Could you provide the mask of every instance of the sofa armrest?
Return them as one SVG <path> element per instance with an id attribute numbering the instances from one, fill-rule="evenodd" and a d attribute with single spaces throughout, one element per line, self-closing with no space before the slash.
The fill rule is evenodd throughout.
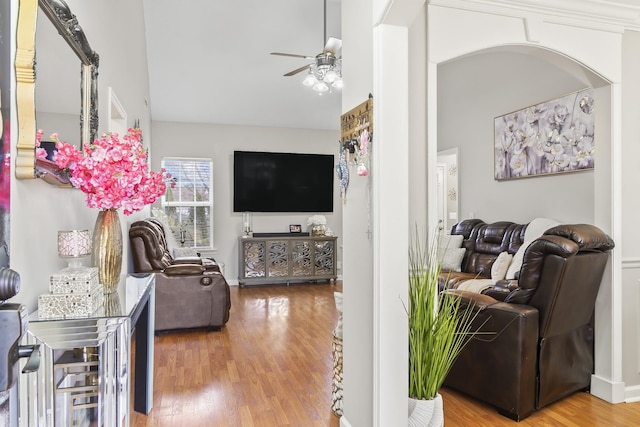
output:
<path id="1" fill-rule="evenodd" d="M 205 272 L 205 268 L 201 265 L 195 264 L 172 264 L 163 270 L 163 273 L 169 276 L 174 276 L 197 275 L 201 275 Z"/>
<path id="2" fill-rule="evenodd" d="M 176 257 L 172 259 L 172 264 L 202 264 L 202 262 L 201 258 L 197 257 Z"/>
<path id="3" fill-rule="evenodd" d="M 452 295 L 460 298 L 462 305 L 473 305 L 477 310 L 482 311 L 493 305 L 497 303 L 498 301 L 491 297 L 483 294 L 457 289 L 446 289 L 441 293 L 447 295 Z"/>
<path id="4" fill-rule="evenodd" d="M 205 268 L 207 272 L 217 272 L 221 273 L 220 268 L 216 261 L 214 259 L 210 258 L 201 258 L 202 264 Z"/>
<path id="5" fill-rule="evenodd" d="M 172 265 L 185 264 L 194 264 L 201 265 L 208 271 L 215 271 L 220 272 L 220 269 L 218 265 L 214 260 L 209 258 L 193 257 L 178 257 L 173 259 Z"/>
<path id="6" fill-rule="evenodd" d="M 518 284 L 517 280 L 500 280 L 495 283 L 493 287 L 483 292 L 483 294 L 490 296 L 494 298 L 499 301 L 505 301 L 509 294 L 518 288 Z"/>

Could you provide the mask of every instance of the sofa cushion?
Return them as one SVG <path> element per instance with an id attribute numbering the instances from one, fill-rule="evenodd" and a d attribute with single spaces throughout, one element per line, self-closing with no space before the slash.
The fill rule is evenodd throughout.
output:
<path id="1" fill-rule="evenodd" d="M 194 257 L 199 258 L 198 254 L 197 253 L 193 248 L 177 247 L 173 249 L 173 257 L 175 258 L 190 257 Z"/>
<path id="2" fill-rule="evenodd" d="M 504 279 L 508 280 L 512 280 L 516 279 L 516 274 L 518 274 L 522 266 L 523 261 L 524 257 L 524 253 L 531 242 L 524 242 L 520 247 L 514 256 L 509 266 Z"/>
<path id="3" fill-rule="evenodd" d="M 438 246 L 439 250 L 445 250 L 451 248 L 461 248 L 463 243 L 464 235 L 443 235 L 439 237 Z"/>
<path id="4" fill-rule="evenodd" d="M 511 264 L 514 255 L 509 254 L 508 252 L 504 251 L 499 254 L 491 269 L 491 278 L 495 281 L 504 279 L 506 275 L 508 269 Z"/>
<path id="5" fill-rule="evenodd" d="M 440 259 L 441 261 L 441 269 L 445 271 L 450 271 L 461 272 L 461 266 L 462 262 L 466 249 L 464 248 L 449 248 L 444 251 Z"/>

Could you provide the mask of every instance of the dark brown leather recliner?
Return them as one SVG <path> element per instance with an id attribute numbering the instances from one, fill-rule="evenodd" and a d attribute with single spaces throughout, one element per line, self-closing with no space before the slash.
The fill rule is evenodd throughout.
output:
<path id="1" fill-rule="evenodd" d="M 219 269 L 213 262 L 206 263 L 200 258 L 173 259 L 167 247 L 162 224 L 151 218 L 145 220 L 134 222 L 129 229 L 129 235 L 134 269 L 134 273 L 155 273 L 155 331 L 202 328 L 219 329 L 228 322 L 231 303 L 229 286 Z"/>
<path id="2" fill-rule="evenodd" d="M 535 411 L 572 393 L 589 388 L 594 366 L 593 329 L 593 316 L 596 298 L 609 256 L 608 251 L 615 247 L 612 239 L 594 225 L 574 225 L 562 225 L 551 228 L 527 247 L 517 283 L 504 290 L 499 300 L 488 295 L 450 289 L 444 291 L 461 295 L 465 301 L 474 302 L 479 312 L 476 323 L 482 326 L 479 334 L 473 337 L 455 362 L 444 384 L 496 407 L 501 414 L 519 421 Z"/>

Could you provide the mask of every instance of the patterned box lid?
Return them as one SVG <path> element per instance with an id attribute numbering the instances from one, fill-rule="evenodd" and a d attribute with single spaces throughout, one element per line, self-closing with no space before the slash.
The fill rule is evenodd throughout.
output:
<path id="1" fill-rule="evenodd" d="M 66 268 L 50 276 L 49 292 L 53 293 L 90 292 L 94 287 L 98 285 L 98 269 L 94 267 L 84 267 L 80 268 Z"/>

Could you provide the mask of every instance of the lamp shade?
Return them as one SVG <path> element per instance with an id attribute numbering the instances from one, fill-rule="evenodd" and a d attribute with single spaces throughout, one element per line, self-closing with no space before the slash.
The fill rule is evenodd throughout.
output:
<path id="1" fill-rule="evenodd" d="M 68 258 L 73 257 L 83 257 L 91 254 L 91 238 L 89 230 L 70 230 L 66 231 L 58 231 L 58 252 L 59 256 Z"/>

